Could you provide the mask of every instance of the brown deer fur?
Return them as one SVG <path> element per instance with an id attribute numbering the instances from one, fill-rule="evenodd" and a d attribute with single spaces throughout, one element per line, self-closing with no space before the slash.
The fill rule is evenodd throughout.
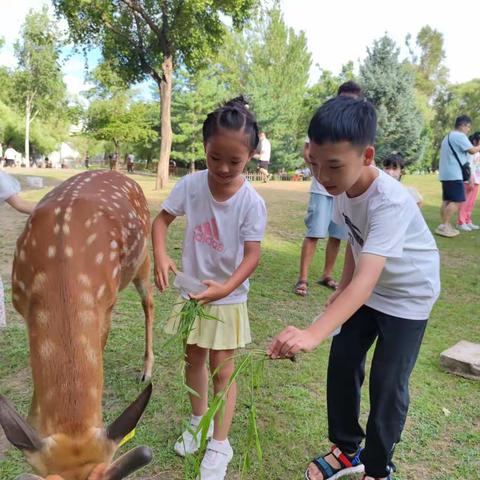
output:
<path id="1" fill-rule="evenodd" d="M 103 352 L 109 333 L 112 311 L 118 292 L 133 281 L 141 296 L 146 319 L 146 344 L 143 379 L 148 380 L 151 376 L 153 361 L 152 339 L 153 305 L 147 240 L 150 228 L 150 217 L 147 202 L 138 184 L 120 172 L 82 172 L 59 185 L 39 203 L 18 240 L 14 259 L 12 284 L 13 304 L 27 323 L 34 390 L 28 421 L 43 442 L 40 449 L 22 449 L 26 457 L 38 475 L 58 474 L 66 480 L 85 480 L 98 464 L 110 464 L 120 438 L 109 438 L 102 419 L 103 368 Z"/>

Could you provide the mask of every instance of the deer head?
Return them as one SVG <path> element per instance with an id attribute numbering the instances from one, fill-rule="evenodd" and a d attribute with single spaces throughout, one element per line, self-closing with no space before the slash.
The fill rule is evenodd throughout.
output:
<path id="1" fill-rule="evenodd" d="M 98 428 L 72 436 L 61 433 L 54 434 L 42 439 L 37 431 L 22 418 L 4 396 L 0 396 L 0 422 L 9 441 L 23 453 L 29 463 L 40 476 L 27 474 L 20 476 L 17 480 L 43 480 L 43 476 L 50 480 L 63 480 L 121 480 L 150 462 L 152 458 L 152 451 L 147 447 L 143 446 L 137 447 L 129 451 L 112 463 L 112 458 L 121 440 L 131 431 L 135 428 L 149 401 L 152 390 L 151 383 L 126 410 L 112 423 L 106 428 Z"/>

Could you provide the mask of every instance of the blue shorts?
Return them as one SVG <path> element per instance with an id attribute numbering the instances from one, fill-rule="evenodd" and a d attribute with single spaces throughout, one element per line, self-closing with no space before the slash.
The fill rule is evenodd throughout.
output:
<path id="1" fill-rule="evenodd" d="M 455 180 L 451 181 L 442 181 L 442 197 L 443 201 L 460 203 L 466 201 L 464 182 L 461 180 Z"/>
<path id="2" fill-rule="evenodd" d="M 312 238 L 322 238 L 331 237 L 342 240 L 347 240 L 347 233 L 345 225 L 339 225 L 332 221 L 333 202 L 333 198 L 322 194 L 311 193 L 306 216 L 305 217 L 305 223 L 307 230 L 305 237 Z"/>

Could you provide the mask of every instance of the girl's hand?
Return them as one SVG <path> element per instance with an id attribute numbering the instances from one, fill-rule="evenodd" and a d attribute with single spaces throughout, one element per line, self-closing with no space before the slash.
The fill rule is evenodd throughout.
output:
<path id="1" fill-rule="evenodd" d="M 338 287 L 336 291 L 328 298 L 325 304 L 325 308 L 332 304 L 338 297 L 342 292 L 343 290 L 342 288 Z"/>
<path id="2" fill-rule="evenodd" d="M 271 359 L 291 358 L 299 352 L 301 351 L 310 352 L 317 346 L 319 342 L 315 340 L 311 333 L 308 331 L 299 329 L 293 326 L 288 326 L 276 337 L 275 337 L 267 348 L 267 354 Z"/>
<path id="3" fill-rule="evenodd" d="M 202 305 L 221 299 L 228 295 L 230 293 L 224 285 L 219 283 L 212 280 L 206 280 L 201 282 L 209 288 L 200 294 L 196 295 L 190 295 L 191 298 L 197 301 Z"/>
<path id="4" fill-rule="evenodd" d="M 169 272 L 177 273 L 177 267 L 175 263 L 168 255 L 164 255 L 155 258 L 154 265 L 154 273 L 155 283 L 158 289 L 163 293 L 169 286 Z"/>

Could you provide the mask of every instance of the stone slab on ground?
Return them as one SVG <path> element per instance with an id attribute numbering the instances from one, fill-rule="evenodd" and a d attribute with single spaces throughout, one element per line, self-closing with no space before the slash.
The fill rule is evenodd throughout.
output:
<path id="1" fill-rule="evenodd" d="M 462 340 L 452 347 L 441 353 L 440 358 L 440 364 L 441 368 L 450 373 L 462 376 L 469 379 L 480 380 L 480 344 L 470 342 Z"/>

